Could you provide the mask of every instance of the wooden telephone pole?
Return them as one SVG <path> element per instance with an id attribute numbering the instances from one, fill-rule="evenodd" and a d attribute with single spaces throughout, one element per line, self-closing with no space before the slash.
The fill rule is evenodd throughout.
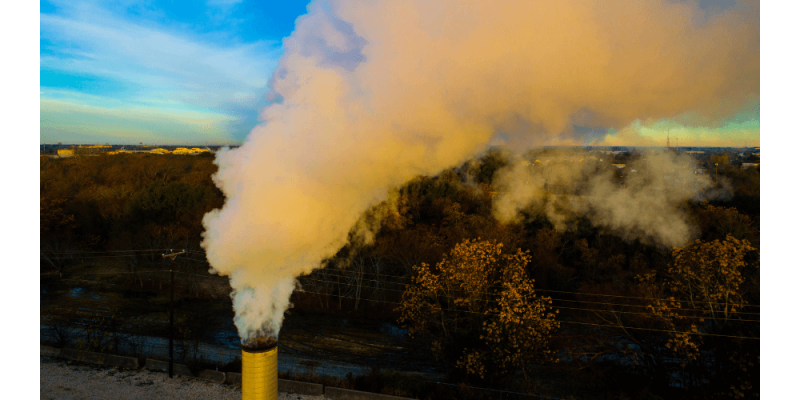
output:
<path id="1" fill-rule="evenodd" d="M 168 372 L 171 379 L 173 376 L 173 325 L 174 321 L 173 314 L 174 288 L 174 264 L 175 258 L 179 255 L 183 254 L 187 251 L 185 249 L 178 253 L 174 253 L 173 250 L 169 250 L 171 254 L 162 254 L 162 258 L 171 258 L 170 269 L 171 276 L 170 299 L 170 316 L 169 339 L 169 365 Z"/>

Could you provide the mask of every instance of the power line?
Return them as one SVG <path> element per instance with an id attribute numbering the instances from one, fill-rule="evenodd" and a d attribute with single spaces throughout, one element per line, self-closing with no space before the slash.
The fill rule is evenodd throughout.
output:
<path id="1" fill-rule="evenodd" d="M 568 309 L 577 311 L 615 313 L 637 315 L 642 315 L 650 317 L 658 317 L 650 313 L 601 309 L 580 308 L 552 305 L 549 307 L 559 309 Z M 628 304 L 608 303 L 550 298 L 551 300 L 555 301 L 607 305 L 629 307 L 648 307 L 645 305 L 634 305 Z M 160 273 L 169 272 L 166 270 L 151 270 L 149 271 L 119 272 L 107 273 L 92 273 L 92 275 L 113 275 L 132 274 L 155 273 Z M 354 287 L 357 285 L 333 281 L 314 279 L 306 276 L 297 278 L 298 279 L 309 280 L 322 283 L 335 284 L 339 286 Z M 205 278 L 220 279 L 218 280 L 226 279 L 225 277 L 210 275 L 203 275 L 179 271 L 174 271 L 181 274 Z M 405 290 L 392 289 L 388 288 L 375 288 L 367 286 L 371 290 L 399 292 L 405 292 Z M 683 316 L 678 316 L 681 318 L 689 318 L 701 320 L 710 319 L 713 317 Z M 737 321 L 746 322 L 761 322 L 758 320 L 742 319 L 738 317 Z M 734 314 L 751 315 L 760 315 L 759 313 L 739 312 Z M 455 299 L 455 297 L 442 294 L 437 294 L 437 296 L 442 296 L 451 299 Z M 665 307 L 665 309 L 672 310 L 685 310 L 687 309 Z M 488 302 L 497 303 L 497 300 L 491 300 Z M 359 298 L 362 300 L 370 301 L 370 299 Z M 490 294 L 485 292 L 479 292 L 477 293 Z M 372 281 L 379 282 L 374 280 L 364 280 L 367 281 Z M 96 282 L 103 283 L 101 280 Z"/>
<path id="2" fill-rule="evenodd" d="M 577 295 L 596 296 L 621 298 L 647 300 L 654 300 L 651 298 L 645 297 L 599 294 L 581 292 L 565 291 L 546 289 L 541 289 L 535 288 L 535 291 L 540 292 L 547 292 L 569 294 Z M 668 301 L 672 301 L 684 303 L 693 303 L 689 300 L 673 299 Z M 609 303 L 594 303 L 597 304 L 610 304 L 614 305 L 637 306 L 636 305 Z M 760 305 L 744 304 L 743 307 L 760 307 Z M 714 302 L 710 302 L 710 304 L 717 305 L 727 305 L 724 303 Z M 345 272 L 345 270 L 336 270 L 328 272 Z M 313 271 L 312 274 L 321 270 L 321 269 Z M 487 292 L 478 292 L 485 294 L 491 294 Z M 403 284 L 399 282 L 394 282 L 392 283 Z M 389 277 L 392 275 L 382 275 Z M 575 301 L 573 300 L 563 300 L 566 301 Z M 407 279 L 414 279 L 412 278 L 404 278 Z M 580 301 L 583 302 L 590 302 L 588 301 Z"/>
<path id="3" fill-rule="evenodd" d="M 607 327 L 623 329 L 643 330 L 648 331 L 652 331 L 674 333 L 688 334 L 704 336 L 726 337 L 731 338 L 743 339 L 760 340 L 760 337 L 753 337 L 735 336 L 718 334 L 695 332 L 676 331 L 672 330 L 666 330 L 651 328 L 646 328 L 628 327 L 620 325 L 602 325 L 589 323 L 585 323 L 574 321 L 557 321 L 563 323 L 579 324 L 584 325 L 589 325 L 601 327 Z"/>
<path id="4" fill-rule="evenodd" d="M 565 309 L 582 311 L 597 312 L 603 312 L 617 314 L 630 314 L 641 315 L 650 317 L 657 318 L 658 316 L 651 313 L 633 312 L 612 310 L 592 309 L 574 308 L 559 306 L 551 306 L 552 308 L 559 309 Z M 711 320 L 711 317 L 685 316 L 678 315 L 677 318 L 685 318 L 703 320 Z M 747 322 L 753 322 L 760 323 L 760 320 L 736 319 L 736 321 Z"/>
<path id="5" fill-rule="evenodd" d="M 187 257 L 182 258 L 184 259 L 199 262 L 209 264 L 210 266 L 210 263 L 208 261 L 204 260 L 200 260 L 192 258 L 187 256 Z"/>
<path id="6" fill-rule="evenodd" d="M 553 305 L 552 304 L 548 307 L 558 309 L 566 309 L 593 312 L 603 312 L 612 313 L 631 314 L 642 315 L 652 317 L 658 317 L 652 313 L 637 312 L 613 310 L 578 308 Z M 711 317 L 685 316 L 677 316 L 681 318 L 688 318 L 702 320 L 711 319 Z M 376 290 L 383 291 L 406 292 L 403 290 L 391 289 L 387 288 L 369 288 Z M 308 279 L 310 280 L 323 283 L 337 284 L 337 282 L 320 280 Z M 437 297 L 444 297 L 450 299 L 458 299 L 455 297 L 442 294 L 437 294 Z M 747 322 L 760 322 L 760 320 L 749 320 L 741 318 L 736 321 Z M 355 287 L 355 284 L 344 284 L 345 287 Z M 498 300 L 486 300 L 490 303 L 498 303 Z M 601 304 L 609 304 L 607 303 L 598 303 Z M 741 313 L 745 315 L 749 313 Z M 561 300 L 559 299 L 551 299 L 554 300 Z"/>
<path id="7" fill-rule="evenodd" d="M 329 273 L 333 274 L 340 273 L 348 273 L 369 275 L 385 277 L 390 278 L 398 278 L 413 281 L 413 277 L 374 273 L 370 272 L 360 272 L 344 270 L 340 269 L 324 268 L 320 268 L 313 271 L 310 275 L 316 273 Z"/>
<path id="8" fill-rule="evenodd" d="M 209 278 L 216 279 L 221 281 L 224 280 L 228 282 L 229 278 L 224 276 L 208 275 L 203 275 L 191 273 L 180 271 L 175 271 L 175 272 L 180 274 L 196 276 L 205 278 Z"/>
<path id="9" fill-rule="evenodd" d="M 135 257 L 142 256 L 138 254 L 116 255 L 89 255 L 69 254 L 59 256 L 53 256 L 49 258 L 59 260 L 80 258 L 81 259 L 88 259 L 109 258 Z"/>
<path id="10" fill-rule="evenodd" d="M 588 301 L 578 300 L 574 300 L 562 299 L 551 297 L 551 299 L 555 301 L 559 301 L 577 303 L 593 304 L 618 306 L 627 307 L 641 307 L 646 308 L 651 305 L 624 304 L 618 303 L 609 303 Z M 668 307 L 661 307 L 668 310 L 677 310 L 690 311 L 692 310 L 684 308 Z M 760 315 L 760 313 L 742 312 L 736 312 L 737 314 L 752 315 Z"/>
<path id="11" fill-rule="evenodd" d="M 158 252 L 165 251 L 171 249 L 132 249 L 130 250 L 114 250 L 92 251 L 85 251 L 67 252 L 67 254 L 86 254 L 107 253 L 116 253 L 139 252 Z"/>
<path id="12" fill-rule="evenodd" d="M 93 275 L 108 275 L 129 274 L 149 273 L 158 272 L 169 272 L 169 270 L 150 270 L 149 271 L 145 271 L 123 272 L 110 272 L 106 273 L 98 272 L 96 273 L 92 272 L 86 274 Z M 103 281 L 99 281 L 97 282 L 101 282 Z"/>
<path id="13" fill-rule="evenodd" d="M 558 320 L 555 322 L 562 323 L 588 325 L 603 327 L 607 327 L 623 329 L 628 329 L 652 331 L 671 333 L 677 333 L 694 335 L 705 336 L 727 337 L 730 338 L 746 339 L 761 340 L 757 337 L 750 337 L 736 336 L 716 334 L 696 332 L 690 332 L 658 329 L 652 328 L 638 328 L 619 325 L 604 325 L 587 323 L 583 323 L 575 321 Z M 482 315 L 489 314 L 499 315 L 501 313 L 496 313 L 488 311 L 484 312 L 477 312 L 466 310 L 451 310 L 449 311 L 462 312 Z M 348 296 L 342 296 L 333 294 L 329 294 L 300 290 L 295 290 L 300 292 L 311 293 L 323 295 L 327 295 L 350 299 L 356 299 Z M 359 300 L 371 301 L 390 304 L 402 305 L 402 303 L 363 299 Z"/>
<path id="14" fill-rule="evenodd" d="M 608 303 L 574 300 L 561 299 L 549 297 L 552 301 L 559 301 L 579 303 L 587 303 L 605 305 L 613 305 L 627 307 L 648 307 L 648 305 L 640 305 L 626 304 Z M 628 312 L 624 311 L 608 310 L 586 309 L 572 308 L 561 306 L 557 306 L 553 305 L 552 307 L 577 310 L 589 311 L 614 312 L 618 313 L 635 314 L 650 315 L 650 313 Z M 354 287 L 354 284 L 343 284 L 339 282 L 322 280 L 317 280 L 306 277 L 298 278 L 298 280 L 303 279 L 324 283 L 343 285 L 347 287 Z M 375 288 L 367 286 L 365 287 L 374 290 L 401 292 L 405 292 L 405 290 L 392 289 L 388 288 Z M 672 310 L 693 311 L 688 309 L 679 308 L 663 307 L 666 309 Z M 734 314 L 753 315 L 760 315 L 760 313 L 738 312 Z M 437 293 L 436 295 L 452 299 L 455 299 L 455 297 Z M 482 292 L 475 292 L 465 291 L 468 293 L 492 294 L 494 293 Z M 761 321 L 739 319 L 742 321 L 753 322 L 759 322 Z M 695 317 L 683 316 L 683 318 L 693 318 L 704 319 L 701 317 Z M 525 296 L 526 299 L 538 298 L 534 296 L 530 297 Z M 498 302 L 495 300 L 488 300 L 491 302 Z M 542 297 L 537 297 L 541 299 L 546 299 Z"/>
<path id="15" fill-rule="evenodd" d="M 652 328 L 642 328 L 619 325 L 607 325 L 565 320 L 557 320 L 556 322 L 561 323 L 574 324 L 612 328 L 638 330 L 660 332 L 686 334 L 702 336 L 708 336 L 755 340 L 760 340 L 760 337 L 735 336 L 709 333 L 668 330 Z M 354 297 L 334 294 L 309 291 L 297 288 L 296 292 L 323 295 L 355 300 L 397 305 L 403 305 L 403 303 L 362 298 L 358 299 Z M 485 315 L 489 314 L 494 315 L 501 315 L 498 313 L 489 311 L 479 312 L 464 310 L 459 310 L 447 310 L 452 312 Z M 80 300 L 75 300 L 79 302 Z"/>
<path id="16" fill-rule="evenodd" d="M 576 310 L 577 311 L 614 313 L 642 315 L 656 317 L 650 313 L 633 312 L 629 311 L 605 310 L 557 306 L 550 305 L 551 308 Z M 628 307 L 649 307 L 646 305 L 642 305 L 611 303 L 596 302 L 581 300 L 573 300 L 553 298 L 549 300 L 568 302 L 594 304 L 608 305 Z M 132 274 L 155 273 L 168 272 L 165 270 L 153 270 L 149 271 L 120 272 L 102 273 L 93 273 L 93 275 L 113 275 Z M 323 283 L 335 284 L 339 286 L 343 285 L 346 287 L 355 287 L 355 284 L 349 284 L 336 281 L 332 281 L 313 279 L 309 276 L 303 276 L 296 279 L 301 280 L 308 280 Z M 174 271 L 182 274 L 207 278 L 226 279 L 220 276 L 195 274 L 181 271 Z M 371 287 L 365 286 L 370 289 L 384 291 L 405 292 L 405 290 Z M 343 271 L 331 271 L 329 270 L 325 272 L 334 272 L 333 276 L 339 276 L 350 279 L 357 279 L 353 276 L 346 277 L 334 273 Z M 678 316 L 681 318 L 712 319 L 708 317 L 684 316 Z M 299 292 L 312 293 L 342 297 L 337 295 L 299 290 Z M 637 298 L 629 296 L 599 295 L 604 296 L 626 298 Z M 746 322 L 761 322 L 757 320 L 740 319 L 737 321 Z M 465 291 L 468 293 L 493 294 L 488 292 L 472 291 Z M 740 312 L 736 314 L 753 315 L 759 315 L 759 313 Z M 551 290 L 551 292 L 585 294 L 583 293 L 560 291 Z M 454 297 L 441 294 L 436 294 L 450 299 L 455 299 Z M 372 299 L 360 298 L 358 300 L 373 301 L 377 301 Z M 681 310 L 685 309 L 665 307 L 666 309 Z M 96 256 L 99 257 L 126 257 L 124 256 Z M 368 279 L 363 281 L 382 282 L 377 280 L 370 280 Z M 184 258 L 196 261 L 201 261 L 186 257 Z M 396 284 L 404 284 L 397 282 L 389 282 Z M 107 283 L 100 281 L 94 281 L 98 283 Z M 400 303 L 390 303 L 393 304 L 402 304 Z M 489 301 L 495 303 L 498 301 Z M 456 311 L 464 311 L 462 310 L 453 310 Z"/>
<path id="17" fill-rule="evenodd" d="M 602 309 L 584 308 L 569 307 L 549 304 L 549 307 L 556 309 L 566 309 L 578 311 L 642 315 L 652 317 L 658 317 L 650 313 Z M 142 273 L 157 273 L 170 272 L 167 270 L 153 270 L 149 271 L 126 272 L 104 273 L 96 273 L 93 275 L 137 274 Z M 306 276 L 297 279 L 308 280 L 323 283 L 335 284 L 339 286 L 350 287 L 356 287 L 356 285 L 332 281 L 313 279 Z M 176 273 L 204 278 L 209 278 L 221 280 L 227 280 L 227 278 L 222 276 L 196 274 L 182 271 L 175 271 Z M 367 286 L 368 289 L 379 291 L 405 292 L 405 290 L 392 289 L 388 288 L 376 288 Z M 590 302 L 586 301 L 585 303 L 625 306 L 646 307 L 642 305 L 634 305 L 610 303 Z M 688 318 L 702 320 L 712 319 L 712 317 L 686 316 L 677 316 L 680 318 Z M 551 300 L 581 303 L 585 301 L 551 298 Z M 301 290 L 297 290 L 298 292 L 313 293 L 325 295 L 339 296 L 331 293 L 327 294 L 318 292 L 313 292 Z M 755 322 L 760 323 L 760 320 L 739 319 L 736 321 L 747 322 Z M 738 312 L 733 314 L 754 315 L 761 315 L 757 313 Z M 451 299 L 458 299 L 455 297 L 443 294 L 436 294 L 439 296 Z M 372 301 L 374 300 L 359 297 L 360 300 Z M 499 300 L 487 300 L 491 303 L 497 303 Z M 678 308 L 668 308 L 666 309 L 687 310 Z M 95 281 L 99 283 L 105 283 L 101 281 Z M 529 299 L 535 297 L 525 297 Z M 461 310 L 452 310 L 456 312 Z M 401 303 L 392 303 L 395 304 L 403 304 Z"/>
<path id="18" fill-rule="evenodd" d="M 583 295 L 596 296 L 613 297 L 620 298 L 639 299 L 644 300 L 651 300 L 651 298 L 644 297 L 626 296 L 615 295 L 599 294 L 580 292 L 560 291 L 556 290 L 542 289 L 537 289 L 537 291 L 548 292 L 571 294 Z M 669 301 L 685 302 L 690 303 L 692 302 L 688 300 L 682 300 L 677 299 Z M 760 305 L 752 305 L 748 304 L 742 306 L 749 307 L 760 307 Z M 716 303 L 712 302 L 711 304 L 720 305 L 724 305 L 724 303 Z"/>
<path id="19" fill-rule="evenodd" d="M 307 276 L 311 276 L 315 273 L 321 273 L 332 274 L 347 278 L 351 278 L 345 274 L 358 274 L 385 277 L 388 278 L 397 278 L 414 281 L 414 277 L 372 273 L 373 272 L 358 272 L 339 269 L 321 268 L 315 270 Z M 580 292 L 555 290 L 551 289 L 535 289 L 536 291 L 541 292 L 569 294 L 575 295 L 596 296 L 620 298 L 644 300 L 652 300 L 651 298 L 645 297 L 616 295 Z M 170 249 L 144 249 L 140 250 L 114 250 L 94 252 L 85 252 L 67 253 L 68 256 L 72 256 L 85 253 L 124 252 L 153 252 L 169 250 Z M 134 255 L 122 255 L 118 256 L 85 256 L 82 258 L 121 257 L 136 256 Z M 602 304 L 626 306 L 641 306 L 639 305 L 622 304 L 610 303 L 592 303 L 595 304 Z M 684 303 L 692 303 L 688 300 L 674 299 L 669 301 Z M 211 264 L 207 261 L 194 259 L 187 256 L 185 258 L 193 261 Z M 760 308 L 760 305 L 749 304 L 745 304 L 741 307 L 749 307 Z M 188 250 L 187 252 L 205 255 L 205 252 L 193 250 Z M 391 281 L 391 279 L 385 279 L 383 280 L 364 280 L 374 282 Z M 720 305 L 728 305 L 724 303 L 714 302 L 707 303 L 705 304 Z M 72 258 L 63 256 L 61 257 L 50 257 L 56 259 Z M 409 284 L 406 282 L 395 282 L 390 283 L 401 284 Z M 563 301 L 576 301 L 574 300 L 559 299 Z M 580 301 L 588 303 L 590 301 Z M 490 294 L 485 291 L 484 294 Z"/>

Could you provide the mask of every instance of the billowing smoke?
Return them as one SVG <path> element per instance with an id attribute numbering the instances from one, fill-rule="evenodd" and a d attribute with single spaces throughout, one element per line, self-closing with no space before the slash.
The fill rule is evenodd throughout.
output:
<path id="1" fill-rule="evenodd" d="M 262 113 L 264 123 L 253 130 L 240 148 L 218 153 L 215 181 L 227 198 L 224 208 L 206 214 L 204 247 L 215 271 L 231 277 L 237 326 L 243 339 L 261 335 L 276 337 L 297 275 L 309 272 L 346 243 L 348 231 L 366 208 L 387 196 L 387 189 L 420 174 L 432 174 L 463 161 L 483 150 L 489 141 L 501 135 L 507 144 L 517 147 L 580 143 L 572 127 L 576 115 L 589 115 L 586 126 L 620 127 L 636 119 L 658 118 L 690 113 L 699 121 L 719 119 L 759 95 L 759 3 L 751 0 L 709 17 L 693 3 L 669 1 L 423 1 L 317 2 L 309 6 L 309 14 L 298 19 L 295 32 L 284 41 L 284 53 L 271 81 L 270 104 Z M 606 211 L 609 221 L 619 220 L 612 209 Z"/>
<path id="2" fill-rule="evenodd" d="M 506 222 L 522 217 L 522 212 L 543 214 L 559 229 L 563 229 L 578 216 L 588 216 L 595 225 L 604 227 L 627 239 L 637 239 L 667 247 L 682 246 L 692 238 L 693 230 L 682 207 L 686 200 L 707 197 L 721 197 L 724 193 L 710 191 L 712 180 L 706 174 L 697 174 L 696 162 L 692 157 L 662 150 L 652 150 L 628 163 L 611 165 L 611 154 L 563 151 L 545 153 L 533 161 L 515 158 L 507 166 L 496 173 L 495 184 L 497 195 L 493 202 L 494 215 L 501 221 Z"/>

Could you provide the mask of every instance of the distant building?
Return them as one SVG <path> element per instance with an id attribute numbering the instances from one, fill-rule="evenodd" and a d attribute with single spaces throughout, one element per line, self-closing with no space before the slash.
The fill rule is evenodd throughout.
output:
<path id="1" fill-rule="evenodd" d="M 76 154 L 75 153 L 74 149 L 58 149 L 57 152 L 58 156 L 61 157 L 72 157 Z"/>
<path id="2" fill-rule="evenodd" d="M 132 153 L 132 151 L 128 150 L 124 149 L 115 150 L 107 152 L 107 154 L 111 155 L 128 153 Z"/>
<path id="3" fill-rule="evenodd" d="M 741 167 L 742 169 L 755 168 L 759 168 L 760 163 L 742 163 Z"/>
<path id="4" fill-rule="evenodd" d="M 181 147 L 176 149 L 171 153 L 175 154 L 188 155 L 193 155 L 200 154 L 206 152 L 211 152 L 207 149 L 203 149 L 195 147 L 190 149 Z"/>
<path id="5" fill-rule="evenodd" d="M 154 148 L 147 150 L 127 150 L 123 148 L 118 150 L 110 151 L 107 154 L 141 153 L 165 155 L 166 154 L 189 155 L 195 155 L 205 153 L 211 153 L 210 149 L 194 148 L 189 149 L 181 147 L 171 151 L 167 149 L 161 148 Z"/>

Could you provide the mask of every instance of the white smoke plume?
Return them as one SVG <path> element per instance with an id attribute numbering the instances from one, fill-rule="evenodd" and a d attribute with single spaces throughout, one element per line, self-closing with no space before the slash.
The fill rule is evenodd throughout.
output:
<path id="1" fill-rule="evenodd" d="M 626 164 L 615 166 L 610 163 L 611 155 L 581 151 L 548 152 L 531 162 L 515 156 L 507 167 L 496 172 L 495 185 L 498 191 L 493 203 L 493 211 L 498 220 L 506 222 L 522 217 L 521 211 L 544 213 L 557 229 L 563 229 L 577 215 L 588 216 L 595 225 L 603 226 L 628 239 L 638 239 L 668 247 L 686 245 L 694 233 L 682 206 L 688 200 L 710 195 L 718 198 L 722 193 L 709 193 L 713 181 L 706 174 L 697 174 L 697 163 L 691 156 L 660 150 L 652 150 Z"/>
<path id="2" fill-rule="evenodd" d="M 348 232 L 365 208 L 386 197 L 387 189 L 420 174 L 433 174 L 478 154 L 497 133 L 505 134 L 509 145 L 527 147 L 544 144 L 572 144 L 580 142 L 570 134 L 574 114 L 593 116 L 585 123 L 620 128 L 635 119 L 659 118 L 688 113 L 710 120 L 721 118 L 759 95 L 759 2 L 749 0 L 718 14 L 707 15 L 692 2 L 623 0 L 571 1 L 386 1 L 366 2 L 321 1 L 310 4 L 308 15 L 298 18 L 294 33 L 284 40 L 284 54 L 272 78 L 269 99 L 274 102 L 261 113 L 264 123 L 253 130 L 240 148 L 218 153 L 215 181 L 227 198 L 223 207 L 204 216 L 204 246 L 214 271 L 231 277 L 237 326 L 243 339 L 261 335 L 276 337 L 294 284 L 294 277 L 311 271 L 345 244 Z"/>

